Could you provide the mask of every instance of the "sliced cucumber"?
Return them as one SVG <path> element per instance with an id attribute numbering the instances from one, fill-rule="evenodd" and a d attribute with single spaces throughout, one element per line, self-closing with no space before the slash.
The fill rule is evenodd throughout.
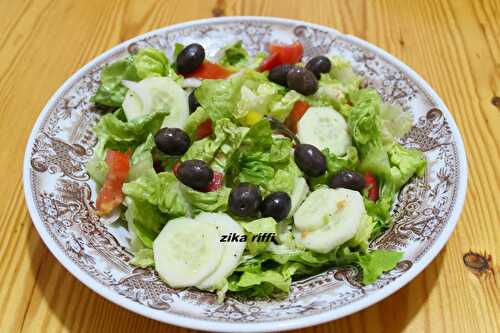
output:
<path id="1" fill-rule="evenodd" d="M 123 109 L 126 116 L 129 121 L 143 116 L 148 113 L 162 111 L 168 111 L 169 115 L 164 120 L 162 127 L 170 127 L 183 128 L 189 115 L 188 97 L 185 91 L 174 81 L 167 77 L 150 77 L 139 82 L 123 81 L 122 83 L 129 89 L 122 104 Z"/>
<path id="2" fill-rule="evenodd" d="M 153 243 L 153 250 L 155 263 L 155 267 L 160 277 L 169 285 L 175 288 L 193 286 L 199 283 L 216 270 L 221 260 L 224 248 L 219 238 L 219 234 L 216 227 L 210 223 L 206 223 L 187 218 L 178 218 L 169 221 L 162 230 Z"/>
<path id="3" fill-rule="evenodd" d="M 359 192 L 342 188 L 337 189 L 321 188 L 311 193 L 294 215 L 294 221 L 295 227 L 294 236 L 297 243 L 311 250 L 322 253 L 326 253 L 330 251 L 354 237 L 357 231 L 363 217 L 366 214 L 362 196 Z"/>
<path id="4" fill-rule="evenodd" d="M 348 147 L 352 145 L 351 138 L 349 134 L 347 124 L 342 115 L 330 107 L 310 107 L 299 121 L 297 125 L 298 130 L 297 134 L 302 143 L 312 144 L 321 150 L 328 148 L 333 153 L 339 156 L 345 154 Z"/>
<path id="5" fill-rule="evenodd" d="M 305 178 L 301 177 L 297 177 L 299 178 L 296 178 L 293 190 L 291 194 L 291 209 L 289 213 L 288 217 L 291 217 L 293 215 L 300 205 L 306 198 L 310 190 Z"/>
<path id="6" fill-rule="evenodd" d="M 212 290 L 219 286 L 222 281 L 233 272 L 238 265 L 246 245 L 246 242 L 228 242 L 222 243 L 224 247 L 221 261 L 215 271 L 202 281 L 195 286 L 201 289 Z M 245 234 L 241 226 L 227 214 L 221 213 L 200 213 L 195 219 L 203 223 L 207 223 L 215 226 L 219 233 L 219 235 L 228 235 L 232 233 L 240 235 Z"/>

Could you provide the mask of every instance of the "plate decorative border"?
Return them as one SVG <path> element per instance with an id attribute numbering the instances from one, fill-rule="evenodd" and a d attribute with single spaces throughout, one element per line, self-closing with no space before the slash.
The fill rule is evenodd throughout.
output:
<path id="1" fill-rule="evenodd" d="M 456 224 L 463 204 L 467 183 L 467 165 L 463 144 L 458 130 L 447 108 L 430 86 L 411 69 L 384 51 L 355 37 L 342 34 L 330 28 L 300 21 L 261 17 L 227 17 L 189 22 L 157 30 L 125 42 L 96 58 L 76 73 L 53 95 L 37 120 L 27 145 L 24 162 L 24 185 L 26 200 L 34 225 L 54 256 L 77 278 L 96 292 L 119 305 L 153 319 L 191 328 L 220 331 L 273 331 L 304 327 L 339 318 L 360 310 L 388 296 L 406 284 L 428 265 L 445 244 Z M 176 41 L 188 42 L 197 41 L 206 46 L 208 56 L 214 56 L 221 46 L 240 39 L 252 54 L 264 49 L 269 42 L 298 39 L 305 45 L 305 59 L 318 54 L 339 54 L 351 60 L 355 71 L 365 77 L 366 84 L 378 90 L 385 102 L 399 105 L 413 116 L 415 123 L 409 134 L 401 140 L 402 144 L 422 150 L 429 164 L 423 179 L 414 179 L 401 190 L 393 209 L 394 225 L 369 245 L 373 248 L 399 249 L 405 251 L 405 256 L 395 269 L 386 273 L 372 285 L 362 286 L 356 281 L 357 271 L 355 267 L 333 268 L 321 274 L 293 283 L 290 295 L 285 300 L 247 300 L 231 296 L 219 305 L 212 294 L 189 289 L 177 290 L 167 287 L 152 270 L 135 268 L 130 265 L 131 253 L 127 250 L 128 242 L 124 228 L 105 224 L 95 213 L 95 186 L 86 173 L 83 165 L 92 157 L 96 139 L 91 129 L 101 116 L 89 100 L 98 87 L 100 72 L 106 64 L 135 51 L 138 47 L 151 46 L 163 49 L 170 55 Z"/>

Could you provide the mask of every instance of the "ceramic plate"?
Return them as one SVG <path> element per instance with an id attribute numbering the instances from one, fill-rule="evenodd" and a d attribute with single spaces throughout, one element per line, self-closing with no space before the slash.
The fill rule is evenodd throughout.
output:
<path id="1" fill-rule="evenodd" d="M 163 322 L 204 330 L 245 332 L 283 330 L 313 325 L 346 316 L 377 302 L 393 293 L 410 281 L 429 264 L 445 244 L 456 224 L 463 205 L 467 180 L 466 158 L 461 137 L 455 123 L 443 102 L 426 82 L 406 65 L 384 51 L 355 37 L 342 34 L 330 28 L 299 21 L 260 17 L 229 17 L 189 22 L 157 30 L 127 41 L 100 55 L 67 80 L 48 102 L 35 124 L 26 148 L 24 164 L 24 185 L 26 200 L 33 222 L 41 237 L 52 253 L 73 275 L 90 288 L 107 299 L 132 311 Z M 253 54 L 266 49 L 267 43 L 298 40 L 304 44 L 306 60 L 314 55 L 331 54 L 340 55 L 352 61 L 355 71 L 364 77 L 367 84 L 377 89 L 385 102 L 398 104 L 414 118 L 412 131 L 401 141 L 405 146 L 419 148 L 428 162 L 425 178 L 413 180 L 402 189 L 394 206 L 392 227 L 371 243 L 371 247 L 402 250 L 406 255 L 394 270 L 386 273 L 374 284 L 363 286 L 357 282 L 357 270 L 352 267 L 331 269 L 323 273 L 294 283 L 288 299 L 259 301 L 228 297 L 223 304 L 218 304 L 212 294 L 193 290 L 175 290 L 162 283 L 152 270 L 134 268 L 129 262 L 132 256 L 128 249 L 127 231 L 123 227 L 105 224 L 94 212 L 96 188 L 85 172 L 84 165 L 92 156 L 97 141 L 92 129 L 100 117 L 89 99 L 96 91 L 103 66 L 126 56 L 138 47 L 153 46 L 171 55 L 175 42 L 198 42 L 204 46 L 209 56 L 227 44 L 242 39 L 245 47 Z"/>

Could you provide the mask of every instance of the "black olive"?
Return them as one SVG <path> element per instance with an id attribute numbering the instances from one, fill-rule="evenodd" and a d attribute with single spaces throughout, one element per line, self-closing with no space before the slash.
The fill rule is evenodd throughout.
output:
<path id="1" fill-rule="evenodd" d="M 246 183 L 240 183 L 237 187 L 233 188 L 230 194 L 228 203 L 229 209 L 233 214 L 242 217 L 254 217 L 258 214 L 261 204 L 262 199 L 258 187 L 252 184 Z"/>
<path id="2" fill-rule="evenodd" d="M 264 200 L 262 204 L 261 211 L 263 217 L 272 217 L 278 221 L 285 219 L 288 215 L 291 209 L 291 199 L 289 195 L 285 192 L 273 192 L 267 196 Z"/>
<path id="3" fill-rule="evenodd" d="M 213 177 L 213 171 L 204 161 L 200 160 L 188 160 L 181 163 L 177 169 L 176 174 L 177 178 L 184 184 L 196 190 L 203 190 L 207 188 Z"/>
<path id="4" fill-rule="evenodd" d="M 269 80 L 273 82 L 281 85 L 287 87 L 287 76 L 288 72 L 295 66 L 288 64 L 284 64 L 275 67 L 270 70 L 268 77 Z"/>
<path id="5" fill-rule="evenodd" d="M 194 89 L 189 95 L 188 99 L 189 109 L 190 113 L 192 113 L 196 110 L 199 105 L 200 107 L 200 105 L 197 99 L 196 100 L 195 91 Z"/>
<path id="6" fill-rule="evenodd" d="M 161 128 L 155 135 L 155 143 L 157 148 L 162 152 L 169 155 L 183 155 L 188 149 L 191 143 L 190 137 L 182 130 L 178 128 Z"/>
<path id="7" fill-rule="evenodd" d="M 318 81 L 315 75 L 309 70 L 305 68 L 296 66 L 288 71 L 287 78 L 287 84 L 289 88 L 294 90 L 304 95 L 312 95 L 317 91 L 318 87 Z"/>
<path id="8" fill-rule="evenodd" d="M 176 61 L 177 71 L 181 74 L 188 74 L 194 72 L 203 62 L 205 58 L 205 50 L 200 44 L 194 43 L 185 47 L 178 55 Z"/>
<path id="9" fill-rule="evenodd" d="M 344 188 L 362 192 L 361 191 L 365 188 L 366 183 L 364 177 L 360 174 L 354 171 L 345 170 L 340 172 L 336 174 L 330 179 L 329 186 L 332 188 Z"/>
<path id="10" fill-rule="evenodd" d="M 295 146 L 294 154 L 294 158 L 297 165 L 305 174 L 312 177 L 316 177 L 320 176 L 325 173 L 326 169 L 326 159 L 322 152 L 314 146 L 309 144 L 299 144 Z"/>
<path id="11" fill-rule="evenodd" d="M 305 68 L 311 71 L 316 77 L 319 80 L 322 73 L 326 73 L 330 72 L 331 68 L 331 62 L 327 57 L 323 56 L 318 56 L 313 58 L 306 64 Z"/>

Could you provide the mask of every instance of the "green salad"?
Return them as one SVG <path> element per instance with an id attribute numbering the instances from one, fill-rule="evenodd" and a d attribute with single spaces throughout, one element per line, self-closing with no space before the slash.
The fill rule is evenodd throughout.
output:
<path id="1" fill-rule="evenodd" d="M 87 172 L 99 187 L 95 210 L 99 216 L 119 216 L 115 223 L 123 223 L 128 227 L 133 258 L 130 263 L 139 267 L 154 267 L 161 279 L 172 288 L 191 287 L 216 292 L 221 300 L 228 291 L 248 297 L 281 297 L 289 292 L 292 281 L 316 274 L 331 268 L 348 265 L 359 268 L 358 280 L 364 284 L 373 283 L 383 272 L 393 269 L 402 258 L 404 253 L 382 249 L 371 249 L 368 244 L 391 225 L 391 206 L 400 189 L 414 176 L 423 177 L 426 165 L 422 152 L 404 147 L 397 142 L 412 126 L 411 117 L 397 106 L 385 104 L 375 89 L 362 87 L 362 78 L 353 71 L 350 62 L 336 56 L 317 56 L 302 63 L 303 46 L 297 42 L 287 45 L 271 44 L 268 51 L 251 57 L 240 41 L 219 51 L 217 59 L 207 59 L 204 48 L 200 44 L 175 45 L 173 60 L 169 60 L 162 49 L 144 48 L 129 57 L 104 66 L 93 102 L 106 111 L 94 129 L 98 140 L 94 156 L 86 165 Z"/>

